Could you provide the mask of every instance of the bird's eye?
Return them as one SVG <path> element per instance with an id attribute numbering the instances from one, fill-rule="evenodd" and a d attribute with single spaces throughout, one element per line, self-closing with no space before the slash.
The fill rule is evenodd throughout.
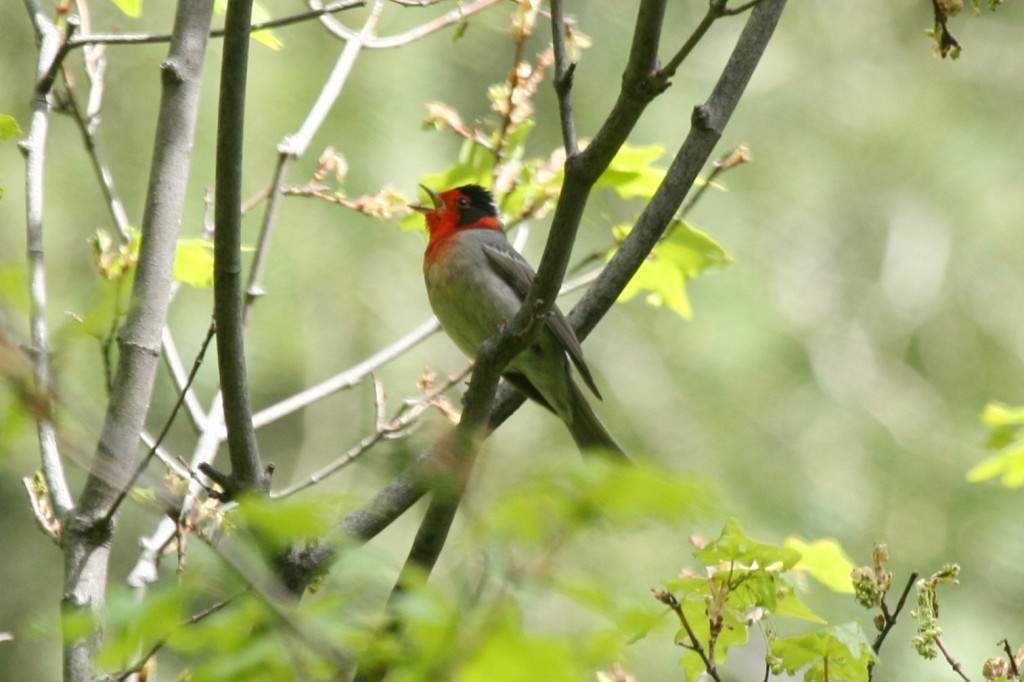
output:
<path id="1" fill-rule="evenodd" d="M 456 200 L 456 205 L 460 208 L 464 209 L 470 207 L 470 200 L 464 197 L 461 197 Z"/>

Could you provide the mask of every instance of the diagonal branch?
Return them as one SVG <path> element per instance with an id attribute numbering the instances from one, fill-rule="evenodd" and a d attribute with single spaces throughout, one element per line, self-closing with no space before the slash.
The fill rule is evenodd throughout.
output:
<path id="1" fill-rule="evenodd" d="M 694 108 L 689 134 L 673 160 L 663 181 L 642 213 L 634 228 L 603 272 L 569 316 L 582 338 L 591 331 L 612 305 L 659 239 L 679 208 L 702 167 L 706 164 L 766 47 L 787 0 L 764 0 L 754 8 L 708 101 Z"/>

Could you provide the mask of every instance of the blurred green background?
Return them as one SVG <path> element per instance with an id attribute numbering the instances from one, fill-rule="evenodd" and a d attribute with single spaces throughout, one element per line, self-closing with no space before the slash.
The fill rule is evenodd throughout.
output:
<path id="1" fill-rule="evenodd" d="M 866 3 L 792 2 L 717 152 L 745 142 L 755 161 L 725 175 L 726 192 L 708 192 L 689 219 L 729 248 L 734 265 L 691 283 L 695 317 L 689 322 L 638 301 L 615 308 L 584 345 L 606 399 L 597 410 L 626 446 L 676 471 L 691 471 L 714 482 L 721 504 L 707 519 L 607 539 L 574 557 L 616 578 L 642 602 L 651 588 L 687 563 L 689 530 L 712 536 L 727 516 L 737 516 L 753 537 L 777 543 L 788 535 L 837 538 L 858 563 L 867 563 L 874 541 L 887 541 L 898 585 L 915 569 L 928 574 L 949 560 L 962 564 L 962 586 L 948 592 L 942 614 L 947 641 L 974 676 L 999 639 L 1024 642 L 1020 491 L 965 483 L 964 473 L 985 455 L 980 412 L 987 399 L 1024 403 L 1024 251 L 1020 243 L 1024 92 L 1024 8 L 1013 2 L 975 19 L 967 12 L 950 25 L 965 49 L 955 63 L 931 54 L 931 4 L 925 0 L 882 0 Z M 282 203 L 263 300 L 258 304 L 249 339 L 250 380 L 257 409 L 346 368 L 409 331 L 429 315 L 420 272 L 423 237 L 321 202 L 291 197 Z M 468 120 L 488 115 L 487 86 L 504 80 L 514 55 L 504 32 L 513 5 L 504 3 L 474 17 L 460 41 L 448 29 L 402 49 L 366 51 L 308 154 L 292 166 L 289 184 L 306 183 L 324 146 L 334 145 L 349 161 L 346 191 L 352 197 L 390 185 L 412 198 L 419 178 L 453 163 L 461 143 L 451 134 L 421 131 L 425 100 L 449 102 Z M 104 408 L 98 343 L 69 314 L 88 314 L 99 298 L 87 237 L 111 223 L 72 120 L 54 114 L 47 151 L 46 225 L 50 310 L 67 452 L 81 462 L 90 456 Z M 62 573 L 60 554 L 35 528 L 19 479 L 39 466 L 33 428 L 13 410 L 13 397 L 0 387 L 0 526 L 7 550 L 0 566 L 0 626 L 17 638 L 0 645 L 0 679 L 58 679 L 56 623 Z M 298 128 L 343 46 L 315 23 L 280 29 L 283 51 L 254 46 L 250 76 L 245 195 L 253 195 L 270 181 L 277 143 Z M 165 46 L 109 47 L 106 96 L 98 138 L 133 222 L 141 219 Z M 367 434 L 373 423 L 372 391 L 365 384 L 261 431 L 263 455 L 278 465 L 277 486 L 299 479 Z M 593 134 L 615 98 L 636 3 L 569 2 L 583 32 L 593 39 L 576 72 L 576 115 L 581 135 Z M 744 20 L 739 16 L 716 24 L 664 95 L 654 101 L 629 141 L 676 150 L 686 133 L 691 108 L 707 96 Z M 489 441 L 467 510 L 485 514 L 489 496 L 544 456 L 576 458 L 562 425 L 538 408 L 527 405 Z M 0 17 L 0 108 L 27 129 L 36 55 L 28 15 L 13 3 Z M 0 274 L 13 279 L 24 262 L 23 163 L 14 141 L 0 142 Z M 201 234 L 204 190 L 212 185 L 219 42 L 212 43 L 183 235 Z M 452 374 L 465 362 L 447 338 L 437 335 L 379 372 L 393 404 L 414 393 L 424 366 Z M 949 667 L 912 658 L 910 620 L 893 633 L 876 679 L 951 680 Z M 170 319 L 184 356 L 193 357 L 210 318 L 211 291 L 184 288 Z M 385 445 L 327 485 L 361 499 L 408 455 L 400 445 Z M 626 666 L 644 680 L 680 679 L 670 630 L 639 643 Z M 578 255 L 609 246 L 609 225 L 636 213 L 605 190 L 595 196 L 582 227 Z M 148 2 L 142 19 L 128 19 L 107 3 L 90 3 L 94 31 L 167 31 L 172 3 Z M 705 2 L 670 3 L 662 55 L 673 53 L 700 18 Z M 536 98 L 538 122 L 529 153 L 545 156 L 560 140 L 548 83 Z M 115 575 L 122 575 L 138 553 L 133 538 L 153 526 L 154 514 L 127 514 L 116 550 Z M 420 23 L 451 4 L 429 9 L 387 8 L 377 31 L 386 36 Z M 397 562 L 404 556 L 416 518 L 410 515 L 374 543 Z M 23 299 L 4 284 L 3 324 L 20 339 L 27 337 Z M 862 616 L 850 599 L 812 595 L 810 602 L 838 623 Z M 439 570 L 458 569 L 473 552 L 457 527 Z M 754 679 L 762 666 L 756 646 L 729 665 L 735 679 Z M 159 425 L 174 401 L 166 376 L 159 377 L 150 424 Z M 408 446 L 415 453 L 443 426 L 435 413 Z M 168 445 L 187 457 L 191 436 L 181 420 Z M 215 378 L 212 356 L 199 376 L 199 391 L 209 397 Z M 525 253 L 536 263 L 545 225 L 537 224 Z M 266 1 L 275 17 L 300 10 L 299 2 Z M 543 26 L 526 50 L 532 56 L 547 43 Z M 246 239 L 254 241 L 260 213 L 246 218 Z M 340 16 L 352 27 L 366 14 L 361 9 Z M 556 606 L 539 606 L 538 617 L 558 617 Z M 81 79 L 79 54 L 70 60 Z"/>

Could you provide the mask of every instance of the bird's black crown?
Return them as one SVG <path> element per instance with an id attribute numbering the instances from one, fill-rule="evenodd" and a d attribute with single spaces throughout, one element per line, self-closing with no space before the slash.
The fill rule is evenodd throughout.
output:
<path id="1" fill-rule="evenodd" d="M 479 210 L 488 216 L 498 217 L 497 211 L 492 194 L 486 189 L 479 185 L 473 184 L 467 184 L 457 189 L 468 198 L 474 208 Z"/>

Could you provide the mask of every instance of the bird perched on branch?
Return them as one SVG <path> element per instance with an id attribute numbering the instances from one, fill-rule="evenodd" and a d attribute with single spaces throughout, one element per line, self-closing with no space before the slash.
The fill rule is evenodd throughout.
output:
<path id="1" fill-rule="evenodd" d="M 477 185 L 466 185 L 439 193 L 424 186 L 433 206 L 413 205 L 409 206 L 425 215 L 429 236 L 423 264 L 426 287 L 431 306 L 445 331 L 462 351 L 474 358 L 480 346 L 517 313 L 531 288 L 536 274 L 529 264 L 508 242 L 491 193 Z M 583 359 L 581 346 L 571 326 L 557 306 L 553 306 L 526 348 L 509 363 L 503 376 L 521 392 L 554 412 L 566 425 L 580 448 L 615 454 L 628 459 L 623 449 L 600 421 L 574 378 L 570 360 L 583 381 L 599 399 L 600 394 Z"/>

